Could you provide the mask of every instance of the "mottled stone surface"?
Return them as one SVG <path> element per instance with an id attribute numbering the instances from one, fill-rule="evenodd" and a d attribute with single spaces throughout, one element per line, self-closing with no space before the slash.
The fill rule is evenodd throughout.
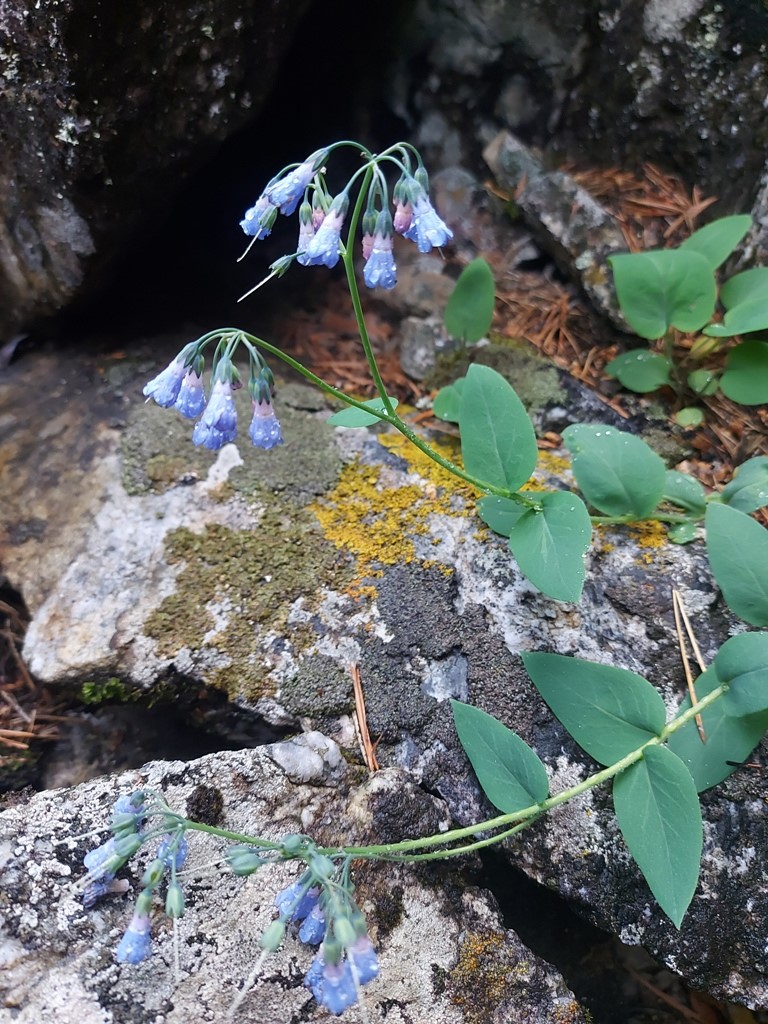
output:
<path id="1" fill-rule="evenodd" d="M 154 851 L 147 849 L 118 874 L 131 892 L 103 899 L 92 911 L 83 909 L 77 884 L 83 877 L 82 856 L 106 837 L 82 834 L 103 827 L 115 798 L 141 787 L 160 791 L 172 808 L 215 826 L 275 840 L 290 832 L 308 833 L 319 843 L 359 842 L 443 830 L 448 822 L 445 805 L 417 788 L 401 771 L 392 768 L 367 779 L 366 772 L 346 766 L 335 743 L 325 740 L 323 756 L 307 757 L 306 747 L 291 745 L 214 755 L 192 762 L 153 762 L 137 772 L 104 778 L 71 790 L 50 791 L 22 801 L 0 815 L 0 959 L 5 967 L 0 985 L 0 1002 L 19 1024 L 55 1019 L 62 1024 L 162 1024 L 232 1020 L 227 1011 L 259 956 L 258 936 L 274 917 L 273 895 L 298 876 L 292 865 L 269 867 L 246 879 L 215 869 L 228 844 L 207 834 L 193 833 L 183 879 L 187 910 L 178 927 L 179 969 L 174 971 L 173 930 L 156 903 L 152 959 L 136 966 L 116 964 L 113 951 L 128 921 L 142 870 Z M 430 869 L 368 864 L 355 871 L 356 899 L 363 910 L 380 959 L 380 975 L 365 988 L 369 1019 L 390 1024 L 482 1024 L 514 1020 L 527 1024 L 553 1021 L 586 1024 L 586 1018 L 559 976 L 501 925 L 493 898 L 473 885 L 470 875 L 454 874 L 452 884 Z M 234 1018 L 242 1024 L 335 1020 L 316 1004 L 302 982 L 314 954 L 291 930 L 281 950 L 270 958 Z M 292 765 L 285 775 L 278 764 Z"/>
<path id="2" fill-rule="evenodd" d="M 682 593 L 706 661 L 737 625 L 711 582 L 703 544 L 670 546 L 661 527 L 597 531 L 587 559 L 587 581 L 579 605 L 553 603 L 522 578 L 502 539 L 490 534 L 473 514 L 474 495 L 410 450 L 399 434 L 326 427 L 327 412 L 312 391 L 291 386 L 278 388 L 277 405 L 287 443 L 272 453 L 228 446 L 216 455 L 191 448 L 188 425 L 174 413 L 140 403 L 140 383 L 155 370 L 148 361 L 70 355 L 12 367 L 0 395 L 7 410 L 0 561 L 33 615 L 24 651 L 33 670 L 52 686 L 79 687 L 84 681 L 117 678 L 128 692 L 159 700 L 208 688 L 224 696 L 243 724 L 256 719 L 321 733 L 348 744 L 354 704 L 349 666 L 360 668 L 370 730 L 383 766 L 405 768 L 416 782 L 444 798 L 454 819 L 467 824 L 488 812 L 457 743 L 448 697 L 468 701 L 497 716 L 535 747 L 547 767 L 555 793 L 595 769 L 555 722 L 525 674 L 519 652 L 544 649 L 639 671 L 658 685 L 671 711 L 685 691 L 670 603 L 672 585 Z M 705 849 L 702 881 L 679 934 L 661 914 L 619 838 L 607 791 L 593 792 L 531 828 L 509 853 L 531 875 L 571 900 L 594 922 L 646 947 L 699 987 L 753 1005 L 766 1002 L 768 887 L 761 851 L 768 842 L 762 777 L 742 771 L 704 799 Z M 571 486 L 568 460 L 562 452 L 543 452 L 533 486 Z M 476 354 L 515 377 L 514 353 L 486 347 Z M 550 412 L 562 426 L 581 417 L 556 388 Z M 456 455 L 455 439 L 448 432 L 433 439 L 448 458 Z M 51 396 L 45 407 L 28 401 L 33 383 Z"/>
<path id="3" fill-rule="evenodd" d="M 637 168 L 648 159 L 723 198 L 714 213 L 743 212 L 751 208 L 768 140 L 763 98 L 768 90 L 768 12 L 764 4 L 745 0 L 585 0 L 565 5 L 555 0 L 522 0 L 513 4 L 487 0 L 419 0 L 404 38 L 403 58 L 394 95 L 398 111 L 410 118 L 416 140 L 444 165 L 477 166 L 477 152 L 504 127 L 535 144 L 584 163 Z"/>
<path id="4" fill-rule="evenodd" d="M 163 208 L 186 174 L 210 155 L 216 145 L 258 112 L 270 88 L 281 57 L 308 3 L 261 0 L 253 4 L 198 2 L 182 3 L 172 0 L 126 6 L 90 0 L 63 0 L 31 6 L 21 0 L 10 0 L 0 7 L 0 137 L 4 154 L 0 174 L 0 340 L 10 335 L 17 327 L 65 305 L 83 284 L 85 277 L 110 257 L 142 219 Z"/>
<path id="5" fill-rule="evenodd" d="M 543 249 L 551 255 L 560 269 L 578 283 L 597 309 L 625 331 L 629 329 L 618 307 L 607 260 L 609 256 L 626 250 L 626 241 L 615 218 L 566 172 L 547 172 L 541 161 L 510 132 L 502 132 L 484 149 L 484 157 L 501 189 L 515 196 L 515 203 Z"/>

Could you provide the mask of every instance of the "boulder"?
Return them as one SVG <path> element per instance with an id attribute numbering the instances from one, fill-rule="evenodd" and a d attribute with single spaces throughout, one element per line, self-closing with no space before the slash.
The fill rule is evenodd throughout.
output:
<path id="1" fill-rule="evenodd" d="M 527 143 L 548 149 L 555 159 L 566 157 L 582 164 L 617 165 L 628 170 L 650 161 L 721 198 L 713 214 L 742 213 L 750 210 L 759 188 L 768 137 L 763 105 L 768 86 L 768 63 L 764 43 L 768 30 L 766 6 L 743 0 L 724 4 L 715 0 L 585 0 L 565 6 L 555 0 L 522 0 L 514 4 L 485 0 L 419 0 L 403 38 L 402 60 L 394 75 L 393 105 L 413 125 L 414 141 L 441 165 L 478 166 L 477 154 L 502 129 L 511 130 Z"/>
<path id="2" fill-rule="evenodd" d="M 55 1019 L 62 1024 L 179 1024 L 190 1021 L 232 1021 L 229 1010 L 260 955 L 259 936 L 276 915 L 273 896 L 300 873 L 288 863 L 267 867 L 247 878 L 234 877 L 223 865 L 224 840 L 197 831 L 189 836 L 189 854 L 181 879 L 187 905 L 176 936 L 156 897 L 151 958 L 137 965 L 115 963 L 114 950 L 129 920 L 142 872 L 154 849 L 144 850 L 119 873 L 124 892 L 105 897 L 91 910 L 82 905 L 83 855 L 104 841 L 114 799 L 140 788 L 161 793 L 171 808 L 209 825 L 278 841 L 286 833 L 309 833 L 318 843 L 367 842 L 444 829 L 448 822 L 445 804 L 416 787 L 402 771 L 392 767 L 367 779 L 365 771 L 346 765 L 335 743 L 326 739 L 320 756 L 303 742 L 215 755 L 190 762 L 152 762 L 135 772 L 100 779 L 69 790 L 49 791 L 17 802 L 0 815 L 0 956 L 4 966 L 0 1002 L 19 1024 Z M 556 971 L 530 952 L 500 921 L 494 900 L 465 874 L 453 884 L 430 868 L 360 862 L 354 873 L 357 899 L 378 952 L 381 974 L 364 988 L 370 1018 L 404 1024 L 475 1024 L 513 1020 L 526 1024 L 557 1020 L 583 1024 L 588 1020 Z M 243 1024 L 277 1024 L 280 1020 L 336 1020 L 317 1005 L 302 982 L 316 949 L 300 943 L 293 927 L 280 950 L 270 958 L 233 1018 Z"/>
<path id="3" fill-rule="evenodd" d="M 220 693 L 244 730 L 250 720 L 321 733 L 346 745 L 354 706 L 350 666 L 359 668 L 371 736 L 383 767 L 405 769 L 416 783 L 445 800 L 452 819 L 465 825 L 491 814 L 457 742 L 448 697 L 476 704 L 516 730 L 542 757 L 557 792 L 596 768 L 556 723 L 524 672 L 519 653 L 536 649 L 577 656 L 633 670 L 653 680 L 671 709 L 685 691 L 672 615 L 672 586 L 682 593 L 706 661 L 733 630 L 739 630 L 712 581 L 702 543 L 670 545 L 662 528 L 600 529 L 587 559 L 587 583 L 578 606 L 549 601 L 521 576 L 502 539 L 490 534 L 473 514 L 473 495 L 413 451 L 399 434 L 325 427 L 327 411 L 316 393 L 292 384 L 279 388 L 276 402 L 287 443 L 269 453 L 230 445 L 216 453 L 195 450 L 177 413 L 140 403 L 140 384 L 170 358 L 181 339 L 168 339 L 165 358 L 157 341 L 152 356 L 55 356 L 13 366 L 0 389 L 9 441 L 0 480 L 3 493 L 0 558 L 9 581 L 22 592 L 32 617 L 24 652 L 33 671 L 50 686 L 75 688 L 116 678 L 128 698 L 172 700 L 192 714 L 201 690 Z M 699 989 L 752 1006 L 766 1003 L 768 967 L 763 939 L 768 918 L 768 882 L 760 854 L 768 838 L 761 777 L 744 770 L 704 797 L 705 845 L 701 883 L 679 933 L 660 912 L 619 837 L 608 792 L 593 790 L 532 827 L 504 853 L 542 883 L 559 892 L 595 923 L 651 950 Z M 542 452 L 535 487 L 572 484 L 564 452 Z M 556 385 L 549 401 L 539 395 L 541 427 L 581 418 Z M 473 354 L 516 379 L 515 351 L 487 345 Z M 455 454 L 455 439 L 445 433 L 434 438 L 445 454 Z"/>
<path id="4" fill-rule="evenodd" d="M 0 125 L 4 157 L 0 175 L 0 340 L 11 336 L 16 329 L 67 304 L 89 278 L 124 245 L 139 225 L 160 214 L 179 182 L 211 155 L 217 145 L 258 113 L 269 92 L 281 58 L 307 5 L 307 0 L 288 5 L 269 0 L 243 6 L 235 2 L 186 4 L 171 0 L 120 7 L 91 0 L 65 0 L 33 9 L 18 0 L 9 0 L 0 10 L 0 50 L 4 55 Z"/>

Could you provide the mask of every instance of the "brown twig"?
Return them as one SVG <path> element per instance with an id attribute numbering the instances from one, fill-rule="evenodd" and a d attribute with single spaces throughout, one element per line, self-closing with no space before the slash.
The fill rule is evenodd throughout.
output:
<path id="1" fill-rule="evenodd" d="M 690 699 L 693 705 L 697 702 L 693 676 L 691 670 L 685 640 L 683 634 L 683 625 L 701 672 L 705 672 L 705 666 L 696 640 L 683 604 L 681 594 L 673 588 L 672 593 L 675 624 L 680 652 Z M 706 744 L 706 736 L 701 715 L 695 715 L 695 721 L 701 742 Z"/>
<path id="2" fill-rule="evenodd" d="M 352 679 L 355 702 L 355 722 L 358 739 L 365 762 L 370 772 L 374 772 L 380 769 L 376 754 L 375 746 L 371 741 L 368 729 L 364 697 L 359 666 L 351 664 L 350 671 Z"/>

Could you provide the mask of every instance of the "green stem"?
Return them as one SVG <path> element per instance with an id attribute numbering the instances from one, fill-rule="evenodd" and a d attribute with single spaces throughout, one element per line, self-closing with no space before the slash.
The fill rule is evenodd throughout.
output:
<path id="1" fill-rule="evenodd" d="M 417 839 L 378 845 L 317 848 L 317 853 L 336 858 L 341 857 L 360 859 L 393 860 L 400 862 L 413 862 L 447 858 L 473 852 L 512 837 L 552 809 L 611 779 L 641 759 L 647 747 L 664 744 L 676 732 L 722 696 L 728 689 L 728 684 L 722 684 L 665 726 L 660 733 L 612 765 L 595 773 L 576 785 L 548 798 L 543 802 L 472 825 Z M 270 851 L 281 851 L 281 844 L 182 818 L 178 821 L 187 828 Z M 469 843 L 446 850 L 437 848 L 499 829 L 503 830 Z"/>
<path id="2" fill-rule="evenodd" d="M 595 525 L 629 525 L 649 521 L 663 522 L 672 524 L 703 521 L 704 515 L 666 513 L 654 513 L 648 516 L 639 517 L 629 514 L 614 516 L 606 516 L 598 515 L 590 516 L 591 522 Z"/>
<path id="3" fill-rule="evenodd" d="M 542 802 L 514 812 L 497 816 L 480 823 L 424 838 L 368 847 L 345 847 L 340 850 L 327 849 L 319 851 L 329 855 L 342 853 L 348 856 L 385 858 L 402 853 L 407 853 L 428 847 L 442 846 L 470 837 L 478 833 L 501 828 L 523 821 L 530 821 L 556 807 L 609 780 L 641 759 L 646 748 L 665 743 L 669 737 L 722 696 L 728 689 L 727 684 L 721 684 L 689 709 L 667 724 L 658 736 L 652 738 L 611 766 L 597 772 L 580 783 Z M 506 832 L 490 838 L 490 842 L 496 842 L 505 836 Z"/>
<path id="4" fill-rule="evenodd" d="M 393 405 L 388 395 L 373 352 L 363 312 L 354 266 L 354 241 L 362 209 L 374 170 L 369 165 L 361 184 L 349 223 L 346 246 L 343 247 L 342 257 L 354 313 L 362 345 L 371 375 L 388 417 L 393 418 L 395 414 Z"/>
<path id="5" fill-rule="evenodd" d="M 481 491 L 509 499 L 537 511 L 541 509 L 540 503 L 519 493 L 495 486 L 468 473 L 452 461 L 443 457 L 413 431 L 397 414 L 393 408 L 390 413 L 375 409 L 337 389 L 316 375 L 302 364 L 267 341 L 242 331 L 237 331 L 243 338 L 281 360 L 325 393 L 347 405 L 357 408 L 392 426 L 405 436 L 409 441 L 443 469 Z M 221 329 L 227 331 L 233 329 Z"/>
<path id="6" fill-rule="evenodd" d="M 462 856 L 476 851 L 512 837 L 531 825 L 542 815 L 538 814 L 518 823 L 508 829 L 489 837 L 484 838 L 463 846 L 453 847 L 448 850 L 441 849 L 422 854 L 396 854 L 389 857 L 379 858 L 392 861 L 409 863 L 429 861 L 456 856 Z"/>

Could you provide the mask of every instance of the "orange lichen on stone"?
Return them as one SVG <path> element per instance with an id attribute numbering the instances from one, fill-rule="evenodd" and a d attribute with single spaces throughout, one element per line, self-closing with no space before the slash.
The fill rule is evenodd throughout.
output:
<path id="1" fill-rule="evenodd" d="M 357 567 L 350 591 L 357 594 L 371 591 L 370 580 L 380 575 L 384 566 L 412 564 L 417 558 L 414 539 L 429 534 L 428 517 L 433 513 L 456 515 L 469 514 L 464 498 L 469 496 L 471 489 L 423 454 L 400 434 L 385 434 L 377 438 L 382 445 L 407 461 L 409 469 L 418 474 L 418 480 L 389 487 L 386 481 L 389 470 L 384 466 L 370 466 L 357 461 L 345 467 L 335 488 L 311 506 L 326 538 L 355 558 Z M 446 573 L 453 571 L 433 559 L 417 559 L 421 566 L 443 568 Z"/>
<path id="2" fill-rule="evenodd" d="M 570 458 L 558 455 L 553 451 L 545 449 L 540 449 L 538 455 L 538 468 L 554 476 L 560 477 L 571 471 L 571 462 Z"/>
<path id="3" fill-rule="evenodd" d="M 511 962 L 506 936 L 502 933 L 481 934 L 469 932 L 462 944 L 457 964 L 449 973 L 449 987 L 451 1003 L 461 1008 L 468 1024 L 485 1024 L 493 1018 L 495 1010 L 509 995 L 515 983 L 524 983 L 531 966 L 525 962 Z"/>
<path id="4" fill-rule="evenodd" d="M 647 549 L 640 557 L 640 561 L 645 564 L 651 564 L 653 560 L 652 550 L 665 547 L 668 542 L 666 527 L 660 522 L 652 520 L 645 520 L 639 523 L 631 524 L 628 528 L 629 534 L 639 547 Z"/>

